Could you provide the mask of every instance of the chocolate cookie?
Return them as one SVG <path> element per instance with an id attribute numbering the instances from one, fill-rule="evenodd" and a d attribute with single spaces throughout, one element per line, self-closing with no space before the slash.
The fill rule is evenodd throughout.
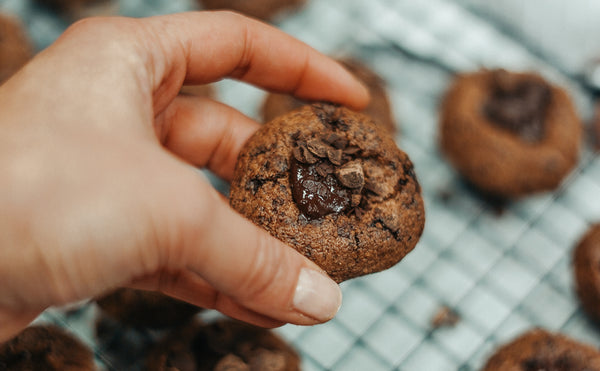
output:
<path id="1" fill-rule="evenodd" d="M 104 313 L 122 323 L 133 327 L 159 329 L 181 325 L 188 321 L 202 309 L 188 303 L 174 299 L 161 293 L 123 288 L 115 291 L 101 298 L 97 299 L 97 303 Z"/>
<path id="2" fill-rule="evenodd" d="M 534 329 L 525 333 L 509 343 L 499 348 L 486 364 L 482 371 L 503 371 L 507 370 L 518 371 L 600 371 L 600 352 L 590 346 L 576 341 L 563 335 L 546 331 L 542 329 Z"/>
<path id="3" fill-rule="evenodd" d="M 221 320 L 211 324 L 191 326 L 177 333 L 158 345 L 154 350 L 150 352 L 146 362 L 148 371 L 295 371 L 300 369 L 300 359 L 296 351 L 272 331 L 231 320 Z"/>
<path id="4" fill-rule="evenodd" d="M 58 371 L 83 371 L 96 370 L 93 359 L 93 352 L 73 336 L 57 326 L 49 325 L 37 325 L 26 328 L 14 338 L 0 345 L 0 370 L 7 371 L 35 370 Z"/>
<path id="5" fill-rule="evenodd" d="M 577 163 L 582 133 L 582 127 L 570 99 L 564 90 L 548 83 L 540 76 L 530 73 L 517 73 L 500 70 L 485 70 L 474 73 L 459 75 L 445 96 L 441 111 L 440 132 L 441 148 L 455 168 L 471 183 L 480 190 L 494 195 L 511 198 L 556 188 Z"/>
<path id="6" fill-rule="evenodd" d="M 313 104 L 279 117 L 266 124 L 246 143 L 239 156 L 230 192 L 230 203 L 234 209 L 317 263 L 337 282 L 390 268 L 414 248 L 423 230 L 425 218 L 420 189 L 410 158 L 398 148 L 390 135 L 367 116 L 348 109 L 327 104 Z"/>
<path id="7" fill-rule="evenodd" d="M 575 280 L 575 289 L 584 310 L 591 318 L 600 323 L 600 223 L 592 226 L 582 238 L 574 250 L 573 255 L 573 265 Z"/>
<path id="8" fill-rule="evenodd" d="M 88 16 L 110 15 L 116 13 L 117 3 L 113 0 L 35 0 L 38 4 L 42 6 L 69 16 L 71 18 L 82 18 Z"/>
<path id="9" fill-rule="evenodd" d="M 33 57 L 33 46 L 22 25 L 19 20 L 10 16 L 4 14 L 0 14 L 0 84 L 2 84 Z"/>
<path id="10" fill-rule="evenodd" d="M 236 11 L 245 15 L 250 16 L 265 21 L 270 21 L 275 17 L 285 12 L 290 12 L 300 8 L 305 4 L 306 0 L 228 0 L 198 0 L 199 4 L 205 9 L 210 10 L 215 10 L 226 9 Z"/>
<path id="11" fill-rule="evenodd" d="M 389 131 L 390 133 L 395 134 L 397 130 L 390 102 L 384 80 L 380 76 L 363 64 L 353 59 L 338 60 L 341 64 L 358 78 L 369 90 L 371 100 L 368 106 L 361 112 L 371 117 Z M 264 123 L 270 121 L 278 116 L 285 114 L 308 103 L 308 102 L 297 99 L 290 95 L 286 94 L 269 93 L 266 97 L 261 109 Z"/>

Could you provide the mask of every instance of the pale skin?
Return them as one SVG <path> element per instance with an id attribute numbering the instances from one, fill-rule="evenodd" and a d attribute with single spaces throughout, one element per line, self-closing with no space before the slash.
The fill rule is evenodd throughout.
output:
<path id="1" fill-rule="evenodd" d="M 301 98 L 336 102 L 359 110 L 368 103 L 368 91 L 334 61 L 270 26 L 227 12 L 198 12 L 142 19 L 108 18 L 79 21 L 0 88 L 0 272 L 0 342 L 16 334 L 46 308 L 94 297 L 123 286 L 159 291 L 203 307 L 216 309 L 229 316 L 268 328 L 287 323 L 311 325 L 332 319 L 341 303 L 340 289 L 316 265 L 237 214 L 194 168 L 209 168 L 223 179 L 230 180 L 240 148 L 260 125 L 230 107 L 206 98 L 178 96 L 181 85 L 208 83 L 225 78 L 238 79 L 272 91 L 293 93 Z"/>

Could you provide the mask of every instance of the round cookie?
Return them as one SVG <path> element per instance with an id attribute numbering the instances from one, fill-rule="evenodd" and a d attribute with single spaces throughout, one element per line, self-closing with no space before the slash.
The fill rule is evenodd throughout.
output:
<path id="1" fill-rule="evenodd" d="M 113 0 L 35 0 L 39 5 L 64 14 L 76 19 L 91 16 L 110 15 L 116 13 L 117 3 Z"/>
<path id="2" fill-rule="evenodd" d="M 22 25 L 19 20 L 10 16 L 0 13 L 0 84 L 2 84 L 33 57 L 33 46 Z"/>
<path id="3" fill-rule="evenodd" d="M 300 358 L 294 349 L 272 331 L 231 320 L 221 320 L 210 324 L 189 326 L 157 345 L 155 349 L 149 353 L 146 363 L 148 371 L 295 371 L 300 370 Z"/>
<path id="4" fill-rule="evenodd" d="M 205 10 L 215 10 L 226 9 L 236 11 L 248 16 L 250 16 L 265 21 L 269 21 L 284 12 L 289 12 L 298 9 L 304 5 L 306 0 L 229 0 L 197 0 Z"/>
<path id="5" fill-rule="evenodd" d="M 503 70 L 484 70 L 458 76 L 445 96 L 441 109 L 440 132 L 440 144 L 442 150 L 456 169 L 472 184 L 481 191 L 497 196 L 512 198 L 556 188 L 577 163 L 582 133 L 582 127 L 571 101 L 564 89 L 549 84 L 537 74 L 508 72 Z"/>
<path id="6" fill-rule="evenodd" d="M 108 315 L 112 318 L 122 323 L 133 327 L 159 329 L 176 326 L 186 323 L 199 312 L 201 308 L 185 302 L 177 300 L 166 295 L 156 292 L 122 288 L 96 300 L 97 303 L 104 313 Z"/>
<path id="7" fill-rule="evenodd" d="M 423 203 L 412 163 L 406 154 L 399 149 L 390 135 L 367 116 L 342 107 L 326 104 L 313 104 L 279 117 L 264 125 L 247 141 L 238 158 L 230 191 L 230 202 L 233 208 L 319 265 L 337 282 L 386 269 L 397 263 L 414 248 L 422 233 L 425 219 Z"/>
<path id="8" fill-rule="evenodd" d="M 14 338 L 0 345 L 0 370 L 10 371 L 25 370 L 70 371 L 83 371 L 96 370 L 93 359 L 93 352 L 73 336 L 57 326 L 51 325 L 35 325 L 25 329 Z"/>
<path id="9" fill-rule="evenodd" d="M 339 62 L 365 85 L 369 90 L 371 98 L 369 105 L 361 112 L 371 117 L 385 128 L 392 134 L 396 134 L 397 129 L 390 102 L 384 80 L 380 76 L 363 64 L 353 59 L 342 59 L 337 61 Z M 278 116 L 288 113 L 288 112 L 301 107 L 308 103 L 287 94 L 269 93 L 266 97 L 261 108 L 262 116 L 264 122 L 270 121 Z"/>
<path id="10" fill-rule="evenodd" d="M 577 295 L 585 312 L 596 321 L 600 323 L 600 224 L 596 224 L 591 227 L 578 243 L 573 252 L 573 265 L 575 280 L 575 287 Z"/>
<path id="11" fill-rule="evenodd" d="M 576 341 L 563 335 L 546 331 L 542 329 L 533 329 L 523 334 L 509 343 L 499 348 L 486 363 L 482 371 L 503 371 L 507 370 L 516 371 L 600 371 L 600 352 L 590 346 Z"/>

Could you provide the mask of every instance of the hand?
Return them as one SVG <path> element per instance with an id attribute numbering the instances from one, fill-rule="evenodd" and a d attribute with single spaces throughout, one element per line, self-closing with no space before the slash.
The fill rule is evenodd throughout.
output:
<path id="1" fill-rule="evenodd" d="M 83 20 L 75 24 L 0 88 L 0 172 L 0 339 L 6 339 L 25 326 L 46 308 L 102 294 L 121 285 L 159 291 L 203 307 L 213 308 L 235 318 L 268 327 L 284 323 L 313 324 L 325 321 L 334 316 L 342 300 L 339 288 L 316 265 L 234 212 L 193 167 L 206 167 L 229 181 L 240 147 L 259 125 L 230 107 L 205 98 L 177 96 L 182 84 L 210 83 L 229 76 L 274 91 L 295 93 L 299 98 L 334 101 L 360 110 L 368 102 L 367 90 L 335 62 L 270 26 L 227 12 L 200 12 L 141 19 L 112 18 Z"/>

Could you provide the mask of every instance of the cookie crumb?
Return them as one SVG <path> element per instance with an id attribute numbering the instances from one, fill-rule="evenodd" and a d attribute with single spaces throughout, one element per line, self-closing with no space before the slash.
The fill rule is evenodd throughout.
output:
<path id="1" fill-rule="evenodd" d="M 431 323 L 432 328 L 437 329 L 443 327 L 453 327 L 457 324 L 460 319 L 459 315 L 453 310 L 447 306 L 441 306 L 432 318 Z"/>

